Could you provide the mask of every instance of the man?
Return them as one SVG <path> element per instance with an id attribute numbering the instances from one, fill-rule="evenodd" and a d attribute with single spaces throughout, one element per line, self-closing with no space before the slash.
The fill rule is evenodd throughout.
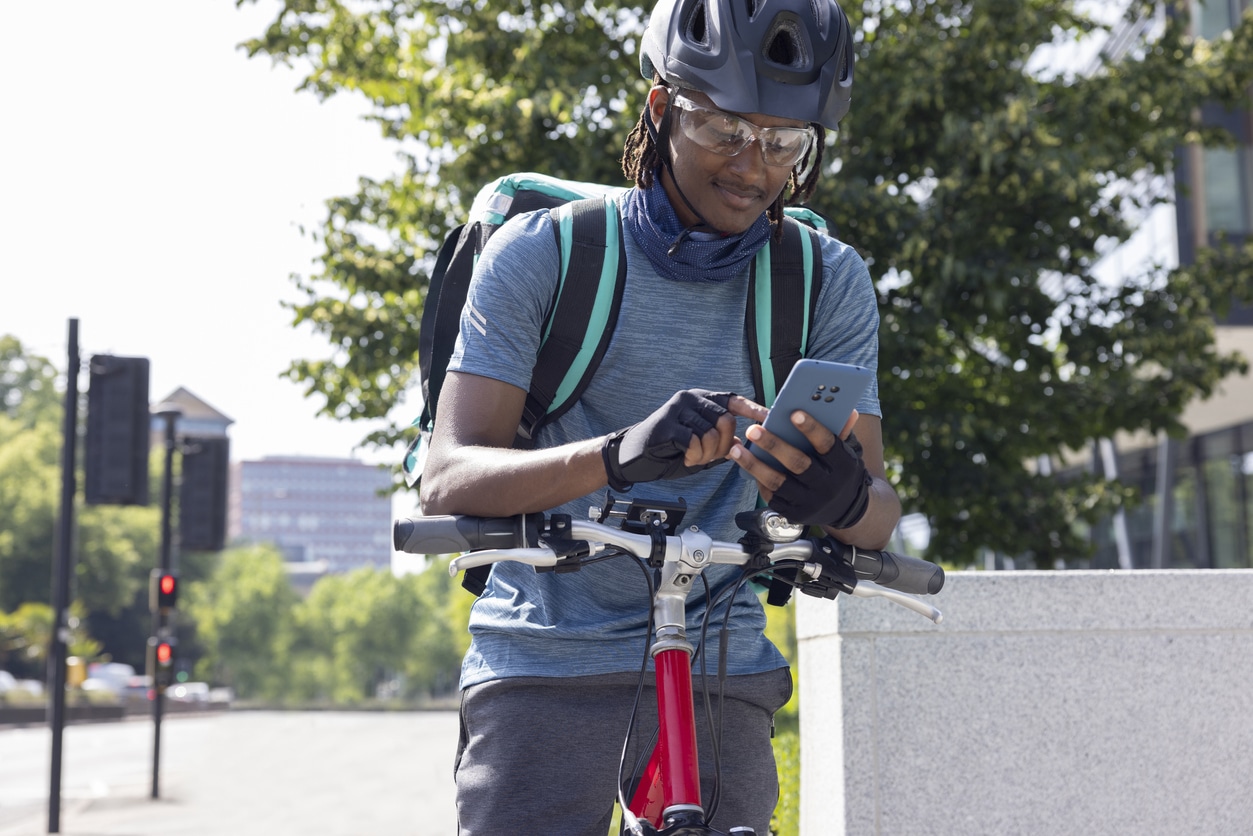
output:
<path id="1" fill-rule="evenodd" d="M 511 450 L 560 264 L 549 211 L 521 215 L 494 233 L 476 266 L 422 481 L 423 513 L 498 516 L 557 509 L 581 519 L 611 491 L 616 496 L 686 499 L 686 518 L 718 539 L 737 539 L 734 516 L 761 497 L 794 520 L 824 525 L 843 541 L 867 548 L 884 547 L 900 516 L 900 502 L 885 478 L 877 388 L 873 384 L 839 439 L 801 411 L 792 418 L 819 453 L 812 458 L 759 427 L 767 410 L 741 394 L 754 392 L 744 320 L 750 261 L 778 229 L 785 195 L 801 201 L 815 188 L 825 134 L 848 110 L 852 78 L 852 35 L 836 0 L 662 0 L 651 16 L 641 47 L 641 69 L 654 83 L 622 162 L 636 186 L 619 199 L 628 280 L 613 340 L 589 387 L 572 409 L 542 430 L 536 450 Z M 616 559 L 570 574 L 540 574 L 517 564 L 499 563 L 471 613 L 472 644 L 462 668 L 462 737 L 456 772 L 461 835 L 605 836 L 616 791 L 618 761 L 646 642 L 648 599 L 638 566 Z M 769 738 L 773 713 L 791 696 L 786 661 L 763 635 L 764 615 L 756 594 L 742 588 L 731 605 L 723 718 L 722 786 L 715 826 L 749 825 L 765 835 L 779 790 Z M 823 241 L 823 281 L 807 356 L 876 367 L 878 320 L 874 287 L 863 262 L 850 247 L 830 237 Z M 735 571 L 715 568 L 706 572 L 714 597 L 732 587 Z M 788 471 L 772 470 L 744 447 L 745 437 L 771 453 Z M 695 636 L 706 602 L 689 602 L 689 629 Z M 717 660 L 718 638 L 710 635 L 702 652 Z"/>

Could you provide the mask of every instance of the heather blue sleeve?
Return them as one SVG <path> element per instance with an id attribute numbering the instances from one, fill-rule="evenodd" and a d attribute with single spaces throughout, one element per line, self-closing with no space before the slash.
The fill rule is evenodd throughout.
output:
<path id="1" fill-rule="evenodd" d="M 498 229 L 489 239 L 477 263 L 461 318 L 460 332 L 448 369 L 501 380 L 523 389 L 528 389 L 540 341 L 541 330 L 555 291 L 559 267 L 559 258 L 549 212 L 543 210 L 517 216 Z"/>
<path id="2" fill-rule="evenodd" d="M 877 294 L 865 262 L 853 248 L 833 238 L 826 237 L 823 242 L 824 265 L 822 286 L 814 328 L 807 353 L 809 357 L 865 366 L 877 372 L 879 315 Z M 876 376 L 856 408 L 860 413 L 882 417 Z"/>

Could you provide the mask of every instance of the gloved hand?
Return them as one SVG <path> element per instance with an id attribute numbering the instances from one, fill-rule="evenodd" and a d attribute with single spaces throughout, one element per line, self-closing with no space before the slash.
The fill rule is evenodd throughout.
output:
<path id="1" fill-rule="evenodd" d="M 679 478 L 704 470 L 707 465 L 684 466 L 684 458 L 693 436 L 701 436 L 714 427 L 721 416 L 727 414 L 727 406 L 732 393 L 718 393 L 697 389 L 679 391 L 644 421 L 611 434 L 601 448 L 610 487 L 619 491 L 629 490 L 634 483 Z"/>
<path id="2" fill-rule="evenodd" d="M 837 438 L 828 453 L 813 455 L 809 469 L 800 474 L 786 472 L 784 483 L 774 493 L 768 504 L 770 508 L 787 517 L 791 522 L 809 525 L 828 525 L 838 529 L 846 529 L 858 523 L 866 512 L 869 502 L 869 489 L 872 482 L 860 454 L 861 446 L 851 432 L 847 441 Z"/>

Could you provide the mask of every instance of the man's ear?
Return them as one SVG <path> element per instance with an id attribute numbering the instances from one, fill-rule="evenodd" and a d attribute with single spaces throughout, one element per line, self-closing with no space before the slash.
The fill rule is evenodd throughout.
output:
<path id="1" fill-rule="evenodd" d="M 648 105 L 650 118 L 654 127 L 659 129 L 664 113 L 669 102 L 670 90 L 664 85 L 657 84 L 651 88 L 648 95 Z"/>

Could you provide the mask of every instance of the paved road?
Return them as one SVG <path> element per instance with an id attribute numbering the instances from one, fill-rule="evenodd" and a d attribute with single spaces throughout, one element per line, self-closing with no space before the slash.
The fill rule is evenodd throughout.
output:
<path id="1" fill-rule="evenodd" d="M 456 836 L 451 768 L 458 728 L 456 712 L 226 712 L 199 716 L 167 716 L 162 725 L 160 799 L 152 800 L 152 722 L 143 720 L 67 727 L 64 731 L 60 833 L 70 836 L 363 836 Z M 0 836 L 32 836 L 47 833 L 51 735 L 48 727 L 0 729 Z"/>

